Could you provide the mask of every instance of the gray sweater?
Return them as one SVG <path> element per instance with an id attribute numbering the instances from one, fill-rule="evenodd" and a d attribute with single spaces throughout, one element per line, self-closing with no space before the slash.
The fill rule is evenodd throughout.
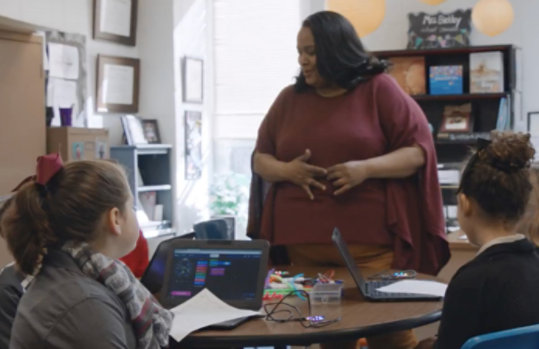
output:
<path id="1" fill-rule="evenodd" d="M 10 348 L 15 349 L 54 348 L 79 349 L 136 348 L 136 337 L 126 308 L 122 301 L 109 289 L 99 282 L 84 275 L 71 256 L 61 251 L 51 250 L 44 261 L 42 269 L 21 299 L 13 326 L 11 337 Z"/>

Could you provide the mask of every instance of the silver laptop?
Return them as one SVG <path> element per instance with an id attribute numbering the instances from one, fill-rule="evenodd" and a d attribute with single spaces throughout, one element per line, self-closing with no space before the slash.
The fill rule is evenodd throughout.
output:
<path id="1" fill-rule="evenodd" d="M 381 301 L 406 301 L 419 300 L 423 301 L 428 300 L 438 301 L 442 297 L 431 295 L 408 293 L 393 293 L 376 291 L 379 288 L 393 283 L 397 280 L 371 280 L 367 281 L 363 276 L 359 268 L 350 254 L 347 246 L 341 235 L 339 228 L 335 227 L 332 234 L 332 240 L 339 252 L 355 283 L 364 297 L 370 300 Z"/>

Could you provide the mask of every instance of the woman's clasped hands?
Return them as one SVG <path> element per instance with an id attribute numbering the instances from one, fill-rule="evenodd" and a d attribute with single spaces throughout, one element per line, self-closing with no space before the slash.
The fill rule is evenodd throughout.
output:
<path id="1" fill-rule="evenodd" d="M 368 178 L 368 173 L 365 161 L 350 161 L 334 165 L 326 169 L 325 168 L 309 164 L 308 162 L 311 157 L 311 153 L 310 149 L 306 149 L 304 153 L 287 163 L 286 169 L 289 180 L 303 189 L 311 200 L 314 200 L 314 196 L 310 187 L 315 187 L 325 191 L 326 187 L 319 179 L 324 177 L 333 184 L 336 189 L 333 194 L 338 195 L 342 194 L 361 183 Z"/>

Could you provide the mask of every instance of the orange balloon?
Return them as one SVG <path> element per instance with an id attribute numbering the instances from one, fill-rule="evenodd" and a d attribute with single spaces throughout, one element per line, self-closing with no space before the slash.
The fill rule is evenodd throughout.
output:
<path id="1" fill-rule="evenodd" d="M 420 0 L 421 2 L 431 5 L 437 5 L 445 1 L 446 0 Z"/>
<path id="2" fill-rule="evenodd" d="M 511 26 L 514 19 L 514 12 L 511 3 L 507 0 L 479 0 L 472 10 L 472 21 L 475 27 L 481 32 L 489 36 L 495 36 L 503 32 Z"/>
<path id="3" fill-rule="evenodd" d="M 337 12 L 343 15 L 352 23 L 360 37 L 364 37 L 377 29 L 382 22 L 385 16 L 385 0 L 326 0 L 326 9 Z"/>

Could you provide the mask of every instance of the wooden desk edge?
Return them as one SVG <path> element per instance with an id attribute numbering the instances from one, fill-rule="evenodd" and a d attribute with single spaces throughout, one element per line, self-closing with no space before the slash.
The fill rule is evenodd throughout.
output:
<path id="1" fill-rule="evenodd" d="M 338 340 L 338 341 L 354 339 L 396 331 L 410 329 L 429 324 L 440 320 L 442 311 L 440 308 L 439 310 L 417 317 L 402 320 L 352 329 L 332 330 L 322 331 L 299 334 L 273 335 L 269 336 L 263 335 L 254 335 L 249 337 L 243 336 L 231 336 L 227 335 L 207 337 L 188 336 L 182 342 L 171 344 L 171 348 L 178 346 L 211 348 L 222 347 L 224 344 L 233 346 L 241 342 L 242 346 L 284 345 L 308 345 Z"/>

